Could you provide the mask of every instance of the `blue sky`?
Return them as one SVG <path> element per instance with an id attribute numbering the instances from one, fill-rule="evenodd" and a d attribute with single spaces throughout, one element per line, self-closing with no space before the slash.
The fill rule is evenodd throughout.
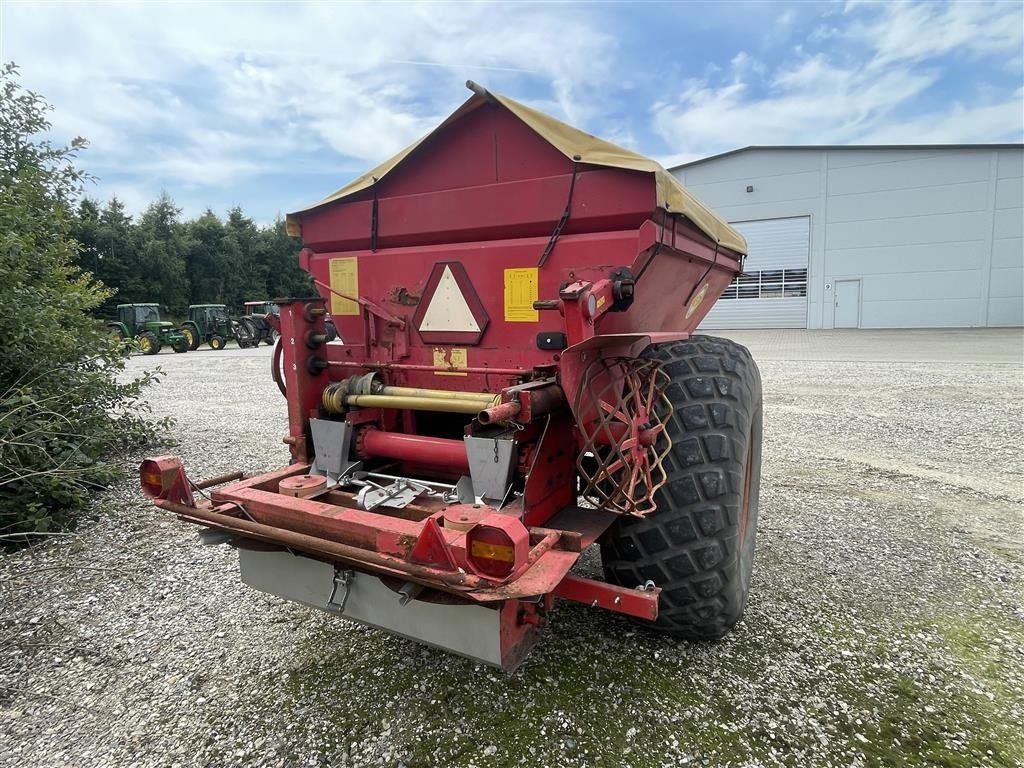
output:
<path id="1" fill-rule="evenodd" d="M 428 131 L 469 96 L 462 83 L 469 78 L 669 165 L 751 144 L 1018 142 L 1024 140 L 1024 5 L 1017 0 L 992 3 L 431 3 L 183 3 L 91 4 L 0 0 L 0 59 L 19 63 L 24 85 L 43 94 L 55 106 L 54 133 L 63 140 L 79 134 L 91 142 L 81 160 L 99 180 L 89 193 L 103 199 L 115 193 L 136 213 L 165 188 L 190 216 L 209 206 L 219 213 L 238 203 L 260 222 L 318 199 Z"/>

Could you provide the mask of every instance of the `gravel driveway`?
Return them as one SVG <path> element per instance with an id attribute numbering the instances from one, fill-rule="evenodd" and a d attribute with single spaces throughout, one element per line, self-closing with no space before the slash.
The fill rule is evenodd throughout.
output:
<path id="1" fill-rule="evenodd" d="M 0 558 L 0 764 L 7 766 L 387 766 L 1020 765 L 1024 763 L 1024 376 L 1021 331 L 902 333 L 755 332 L 730 334 L 749 345 L 761 363 L 765 384 L 765 462 L 752 598 L 744 621 L 725 641 L 695 646 L 648 634 L 623 619 L 575 604 L 562 604 L 528 662 L 509 675 L 255 592 L 240 584 L 232 549 L 198 546 L 194 530 L 141 502 L 133 481 L 111 491 L 79 533 Z M 162 364 L 168 376 L 152 394 L 154 412 L 176 416 L 178 448 L 194 478 L 235 470 L 262 471 L 286 463 L 284 404 L 268 376 L 269 348 L 133 358 L 131 368 Z M 597 573 L 597 558 L 586 559 L 583 570 Z"/>

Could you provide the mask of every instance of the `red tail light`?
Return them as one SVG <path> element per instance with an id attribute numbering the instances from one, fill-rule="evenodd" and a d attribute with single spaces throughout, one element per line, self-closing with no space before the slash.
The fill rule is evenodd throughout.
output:
<path id="1" fill-rule="evenodd" d="M 529 553 L 529 532 L 518 519 L 505 515 L 496 514 L 488 517 L 475 526 L 467 533 L 466 540 L 467 560 L 473 570 L 479 575 L 495 579 L 502 579 L 509 576 L 525 563 Z"/>
<path id="2" fill-rule="evenodd" d="M 180 460 L 170 455 L 144 459 L 139 468 L 141 489 L 148 498 L 168 500 L 194 507 L 192 495 L 183 467 Z"/>
<path id="3" fill-rule="evenodd" d="M 140 471 L 141 487 L 144 494 L 151 498 L 156 498 L 161 496 L 163 492 L 163 478 L 159 466 L 156 461 L 149 459 L 143 461 L 140 467 Z"/>

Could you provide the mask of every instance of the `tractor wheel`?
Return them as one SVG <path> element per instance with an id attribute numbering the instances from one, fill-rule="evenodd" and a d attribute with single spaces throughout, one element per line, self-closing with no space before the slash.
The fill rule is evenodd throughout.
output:
<path id="1" fill-rule="evenodd" d="M 150 355 L 158 354 L 161 350 L 161 343 L 158 337 L 153 332 L 143 332 L 137 339 L 139 347 L 143 354 Z"/>
<path id="2" fill-rule="evenodd" d="M 255 322 L 250 317 L 243 317 L 239 323 L 241 332 L 248 338 L 247 346 L 254 347 L 258 347 L 260 340 L 260 332 Z"/>
<path id="3" fill-rule="evenodd" d="M 239 348 L 246 349 L 257 345 L 258 343 L 254 327 L 244 319 L 237 322 L 232 321 L 233 331 Z"/>
<path id="4" fill-rule="evenodd" d="M 270 328 L 264 340 L 267 345 L 273 345 L 277 340 L 280 336 L 279 331 L 273 328 Z"/>
<path id="5" fill-rule="evenodd" d="M 189 349 L 193 351 L 197 349 L 201 343 L 201 335 L 197 326 L 191 323 L 187 323 L 182 326 L 181 332 L 187 343 Z"/>
<path id="6" fill-rule="evenodd" d="M 666 428 L 673 445 L 664 463 L 668 482 L 655 493 L 656 510 L 644 518 L 620 517 L 601 539 L 602 560 L 607 581 L 631 588 L 651 582 L 662 588 L 658 617 L 651 628 L 688 639 L 713 640 L 723 636 L 741 619 L 750 586 L 760 485 L 762 422 L 762 397 L 760 373 L 747 348 L 728 340 L 696 335 L 688 340 L 652 346 L 643 355 L 661 362 L 672 381 L 665 392 L 675 411 Z"/>
<path id="7" fill-rule="evenodd" d="M 175 353 L 184 353 L 190 351 L 190 346 L 187 340 L 186 340 L 172 344 L 172 348 Z"/>
<path id="8" fill-rule="evenodd" d="M 226 342 L 225 337 L 215 334 L 209 339 L 209 346 L 214 350 L 220 350 L 224 348 Z"/>

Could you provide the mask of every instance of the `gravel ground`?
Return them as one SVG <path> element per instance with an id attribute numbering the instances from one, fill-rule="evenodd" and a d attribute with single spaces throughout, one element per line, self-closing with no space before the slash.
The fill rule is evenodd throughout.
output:
<path id="1" fill-rule="evenodd" d="M 0 760 L 3 766 L 664 766 L 1024 765 L 1024 387 L 1021 331 L 978 331 L 954 334 L 736 333 L 761 361 L 765 384 L 765 462 L 752 599 L 745 620 L 725 641 L 698 646 L 654 636 L 613 615 L 563 603 L 528 662 L 509 675 L 252 591 L 239 583 L 232 549 L 198 546 L 194 530 L 143 504 L 132 481 L 110 491 L 77 534 L 0 558 Z M 283 402 L 268 377 L 269 349 L 160 355 L 167 379 L 152 393 L 154 412 L 176 416 L 178 448 L 195 478 L 239 468 L 258 472 L 285 463 Z M 600 564 L 590 556 L 581 567 L 595 573 Z M 151 358 L 134 358 L 133 369 L 154 364 Z"/>

